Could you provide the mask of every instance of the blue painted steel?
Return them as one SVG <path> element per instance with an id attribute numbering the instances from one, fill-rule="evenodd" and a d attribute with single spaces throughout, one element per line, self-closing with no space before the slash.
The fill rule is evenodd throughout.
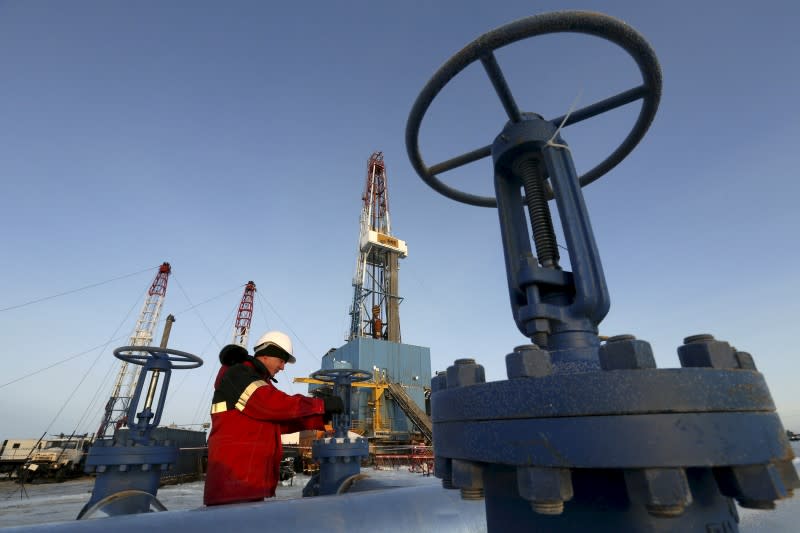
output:
<path id="1" fill-rule="evenodd" d="M 495 166 L 495 185 L 512 309 L 519 331 L 530 338 L 540 333 L 548 335 L 548 347 L 555 365 L 565 361 L 575 370 L 599 367 L 597 326 L 607 313 L 610 301 L 588 215 L 568 150 L 542 149 L 548 139 L 556 137 L 556 127 L 537 115 L 526 113 L 522 123 L 508 123 L 496 140 L 492 149 Z M 525 217 L 525 204 L 520 194 L 520 177 L 513 172 L 514 163 L 532 153 L 539 160 L 543 156 L 548 168 L 573 269 L 571 273 L 538 265 L 531 248 L 531 239 Z"/>
<path id="2" fill-rule="evenodd" d="M 356 338 L 322 357 L 322 369 L 339 368 L 343 363 L 349 364 L 351 368 L 362 368 L 372 373 L 376 367 L 379 373 L 385 373 L 388 380 L 405 385 L 404 389 L 422 410 L 425 411 L 425 389 L 431 386 L 431 377 L 430 348 L 369 338 Z M 389 399 L 384 403 L 387 412 L 382 413 L 384 420 L 390 420 L 390 431 L 399 435 L 407 434 L 413 431 L 415 427 L 399 406 Z M 351 419 L 361 422 L 369 422 L 372 418 L 371 407 L 368 403 L 372 401 L 372 390 L 364 388 L 355 388 L 353 394 Z"/>
<path id="3" fill-rule="evenodd" d="M 202 365 L 202 359 L 194 355 L 176 350 L 155 347 L 125 346 L 116 349 L 113 355 L 129 363 L 142 365 L 134 395 L 131 399 L 128 414 L 129 428 L 124 435 L 125 439 L 97 440 L 89 451 L 85 469 L 87 473 L 97 473 L 91 498 L 79 513 L 78 519 L 96 504 L 115 494 L 125 491 L 140 491 L 147 494 L 114 500 L 101 508 L 108 516 L 148 512 L 152 501 L 157 493 L 161 474 L 177 463 L 178 449 L 176 444 L 168 440 L 158 442 L 151 437 L 161 418 L 172 369 L 182 369 L 195 368 Z M 136 413 L 145 385 L 149 377 L 150 393 L 154 393 L 159 378 L 163 378 L 159 398 L 153 410 L 153 397 L 148 394 L 141 412 Z"/>
<path id="4" fill-rule="evenodd" d="M 485 498 L 489 531 L 572 530 L 613 531 L 737 531 L 738 521 L 733 498 L 743 507 L 767 509 L 800 486 L 791 448 L 763 378 L 756 370 L 752 356 L 708 335 L 688 336 L 678 351 L 683 369 L 659 370 L 649 344 L 630 335 L 614 337 L 601 346 L 597 327 L 608 311 L 610 302 L 601 263 L 581 189 L 620 162 L 642 138 L 655 114 L 661 91 L 660 67 L 647 42 L 626 24 L 601 14 L 569 12 L 528 17 L 483 35 L 456 54 L 430 79 L 413 106 L 405 134 L 411 162 L 424 181 L 443 195 L 468 204 L 498 207 L 512 313 L 520 331 L 535 343 L 516 347 L 506 358 L 508 381 L 486 383 L 482 366 L 470 359 L 460 359 L 433 380 L 431 399 L 436 472 L 444 487 L 459 487 L 463 499 Z M 645 84 L 552 121 L 519 110 L 492 51 L 522 38 L 554 32 L 580 32 L 602 37 L 622 47 L 637 61 Z M 489 155 L 485 147 L 429 168 L 422 162 L 417 145 L 419 125 L 434 96 L 459 72 L 480 59 L 510 120 L 489 148 L 494 162 L 495 198 L 476 197 L 442 184 L 435 175 Z M 560 128 L 639 99 L 645 99 L 635 127 L 606 161 L 579 178 Z M 561 270 L 547 199 L 555 198 L 572 272 Z"/>
<path id="5" fill-rule="evenodd" d="M 371 372 L 342 368 L 338 369 L 322 369 L 312 374 L 312 378 L 333 383 L 333 394 L 343 400 L 343 412 L 332 416 L 334 436 L 317 440 L 312 443 L 312 458 L 320 464 L 320 473 L 312 478 L 303 490 L 303 497 L 337 494 L 346 480 L 359 474 L 361 460 L 369 455 L 368 439 L 360 437 L 350 437 L 352 390 L 351 383 L 369 380 L 372 376 Z"/>

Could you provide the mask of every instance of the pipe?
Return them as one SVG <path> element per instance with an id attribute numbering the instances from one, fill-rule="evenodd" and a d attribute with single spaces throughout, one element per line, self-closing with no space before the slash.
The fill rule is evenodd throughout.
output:
<path id="1" fill-rule="evenodd" d="M 425 531 L 460 532 L 486 532 L 485 506 L 483 501 L 463 501 L 458 490 L 447 490 L 435 485 L 426 485 L 331 496 L 207 507 L 190 510 L 159 512 L 112 517 L 94 520 L 43 524 L 8 528 L 4 532 L 104 533 L 110 530 L 119 533 L 190 531 L 194 533 L 226 531 L 262 533 L 266 530 L 299 531 L 323 530 L 327 532 L 357 533 Z"/>

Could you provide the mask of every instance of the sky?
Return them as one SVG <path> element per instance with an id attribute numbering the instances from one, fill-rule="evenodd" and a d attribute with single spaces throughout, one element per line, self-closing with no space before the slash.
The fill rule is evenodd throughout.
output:
<path id="1" fill-rule="evenodd" d="M 613 303 L 599 330 L 604 336 L 628 333 L 651 342 L 659 368 L 679 367 L 676 349 L 687 335 L 709 333 L 751 353 L 768 384 L 785 426 L 800 432 L 799 371 L 793 332 L 800 314 L 798 185 L 800 117 L 796 2 L 587 2 L 522 1 L 296 2 L 26 2 L 0 0 L 0 362 L 0 439 L 95 431 L 119 366 L 111 350 L 127 343 L 157 267 L 166 260 L 173 267 L 154 343 L 159 341 L 167 313 L 176 316 L 169 346 L 204 358 L 204 367 L 174 372 L 162 422 L 194 428 L 206 421 L 219 348 L 231 341 L 233 320 L 245 284 L 252 279 L 258 287 L 250 343 L 269 328 L 285 330 L 293 338 L 298 361 L 278 377 L 282 390 L 302 394 L 306 387 L 290 381 L 319 369 L 322 354 L 345 343 L 367 159 L 376 150 L 385 154 L 393 233 L 409 245 L 400 273 L 402 339 L 405 343 L 431 347 L 432 370 L 443 370 L 457 358 L 472 357 L 485 366 L 488 381 L 505 379 L 505 355 L 526 341 L 511 316 L 496 210 L 459 204 L 436 193 L 421 181 L 409 164 L 404 139 L 405 123 L 417 94 L 440 65 L 480 34 L 523 17 L 563 9 L 599 10 L 628 22 L 652 44 L 664 74 L 663 95 L 657 117 L 641 143 L 618 167 L 583 190 Z M 640 84 L 638 68 L 620 48 L 594 37 L 562 34 L 537 37 L 497 50 L 497 59 L 521 108 L 551 118 Z M 502 128 L 506 117 L 480 65 L 471 65 L 439 94 L 422 124 L 419 146 L 430 165 L 490 143 Z M 611 152 L 633 126 L 639 102 L 563 130 L 579 173 L 589 169 Z M 487 159 L 440 176 L 449 184 L 477 194 L 492 194 L 492 167 Z"/>

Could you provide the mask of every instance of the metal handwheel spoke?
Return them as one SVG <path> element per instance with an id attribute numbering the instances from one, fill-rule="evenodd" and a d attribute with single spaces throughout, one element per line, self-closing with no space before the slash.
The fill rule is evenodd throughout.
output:
<path id="1" fill-rule="evenodd" d="M 491 144 L 483 147 L 429 167 L 428 170 L 431 174 L 439 174 L 482 159 L 491 155 Z"/>
<path id="2" fill-rule="evenodd" d="M 644 84 L 637 87 L 620 93 L 614 96 L 572 112 L 569 116 L 565 115 L 552 119 L 550 122 L 556 126 L 560 126 L 562 122 L 567 117 L 564 127 L 577 123 L 628 104 L 643 98 L 648 94 L 649 90 Z"/>
<path id="3" fill-rule="evenodd" d="M 513 122 L 521 122 L 521 114 L 494 54 L 490 52 L 480 59 L 509 118 Z"/>

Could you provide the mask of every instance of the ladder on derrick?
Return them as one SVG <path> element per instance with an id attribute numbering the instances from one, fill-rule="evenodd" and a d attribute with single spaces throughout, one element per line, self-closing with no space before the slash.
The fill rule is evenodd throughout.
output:
<path id="1" fill-rule="evenodd" d="M 389 382 L 388 388 L 392 398 L 412 422 L 420 431 L 430 444 L 432 442 L 432 423 L 430 418 L 416 403 L 407 393 L 401 384 Z"/>

